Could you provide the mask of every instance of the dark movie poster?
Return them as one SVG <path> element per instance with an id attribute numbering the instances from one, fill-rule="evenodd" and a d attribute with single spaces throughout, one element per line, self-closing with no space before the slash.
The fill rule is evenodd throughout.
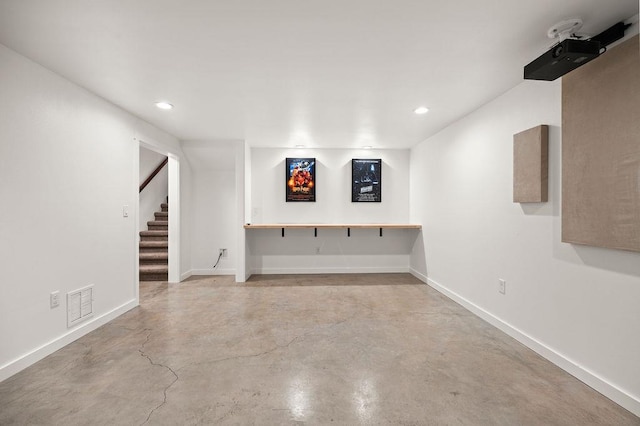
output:
<path id="1" fill-rule="evenodd" d="M 299 201 L 316 202 L 315 191 L 315 158 L 286 158 L 286 202 Z"/>
<path id="2" fill-rule="evenodd" d="M 381 177 L 382 163 L 381 159 L 352 159 L 352 202 L 381 202 L 381 190 L 382 182 Z"/>

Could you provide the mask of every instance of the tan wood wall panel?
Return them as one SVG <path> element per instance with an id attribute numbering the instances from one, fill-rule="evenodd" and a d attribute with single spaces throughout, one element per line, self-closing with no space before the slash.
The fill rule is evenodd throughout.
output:
<path id="1" fill-rule="evenodd" d="M 603 54 L 599 58 L 563 77 L 562 86 L 562 241 L 567 242 L 627 250 L 640 251 L 640 56 L 637 36 Z"/>
<path id="2" fill-rule="evenodd" d="M 521 203 L 536 202 L 546 202 L 548 199 L 548 125 L 540 125 L 514 135 L 514 148 L 513 169 L 514 173 L 513 184 L 513 201 Z"/>

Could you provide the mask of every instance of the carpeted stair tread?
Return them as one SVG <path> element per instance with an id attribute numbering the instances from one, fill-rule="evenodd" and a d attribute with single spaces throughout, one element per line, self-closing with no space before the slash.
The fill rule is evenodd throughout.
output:
<path id="1" fill-rule="evenodd" d="M 139 246 L 141 248 L 168 248 L 168 241 L 140 241 Z"/>
<path id="2" fill-rule="evenodd" d="M 162 231 L 164 230 L 168 230 L 168 221 L 148 221 L 147 224 L 148 230 L 158 230 Z"/>
<path id="3" fill-rule="evenodd" d="M 139 257 L 141 261 L 146 260 L 167 260 L 168 258 L 168 253 L 166 252 L 143 252 L 145 253 L 140 253 Z"/>
<path id="4" fill-rule="evenodd" d="M 168 281 L 168 203 L 161 203 L 161 211 L 153 213 L 155 220 L 146 222 L 148 230 L 140 232 L 139 253 L 139 277 L 140 281 Z"/>
<path id="5" fill-rule="evenodd" d="M 148 221 L 147 224 L 149 226 L 168 226 L 168 221 L 159 221 L 155 220 L 153 221 Z"/>
<path id="6" fill-rule="evenodd" d="M 168 230 L 149 230 L 140 232 L 140 237 L 142 241 L 164 241 L 168 240 Z"/>
<path id="7" fill-rule="evenodd" d="M 168 237 L 168 231 L 164 230 L 149 230 L 145 231 L 140 231 L 140 236 L 147 236 L 160 237 L 164 236 Z"/>
<path id="8" fill-rule="evenodd" d="M 154 264 L 150 265 L 140 265 L 140 266 L 139 270 L 141 274 L 146 273 L 151 273 L 155 274 L 164 273 L 168 273 L 168 265 L 165 265 Z"/>
<path id="9" fill-rule="evenodd" d="M 158 274 L 141 274 L 140 277 L 140 281 L 143 281 L 147 282 L 151 281 L 162 282 L 167 282 L 168 280 L 168 274 L 166 273 L 162 273 Z"/>

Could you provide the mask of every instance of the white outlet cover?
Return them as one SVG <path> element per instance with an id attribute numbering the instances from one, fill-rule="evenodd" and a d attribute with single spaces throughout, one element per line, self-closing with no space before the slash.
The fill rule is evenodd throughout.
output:
<path id="1" fill-rule="evenodd" d="M 50 293 L 50 307 L 53 308 L 58 307 L 60 303 L 59 300 L 59 291 L 55 291 Z"/>

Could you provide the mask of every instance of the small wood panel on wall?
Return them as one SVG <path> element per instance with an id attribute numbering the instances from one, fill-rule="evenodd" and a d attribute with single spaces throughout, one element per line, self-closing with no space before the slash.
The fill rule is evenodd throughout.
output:
<path id="1" fill-rule="evenodd" d="M 514 135 L 513 180 L 513 201 L 518 203 L 541 202 L 547 202 L 548 198 L 548 125 L 540 125 Z"/>
<path id="2" fill-rule="evenodd" d="M 563 77 L 562 86 L 562 241 L 567 242 L 634 251 L 640 251 L 640 57 L 637 35 L 605 53 L 595 60 Z"/>

